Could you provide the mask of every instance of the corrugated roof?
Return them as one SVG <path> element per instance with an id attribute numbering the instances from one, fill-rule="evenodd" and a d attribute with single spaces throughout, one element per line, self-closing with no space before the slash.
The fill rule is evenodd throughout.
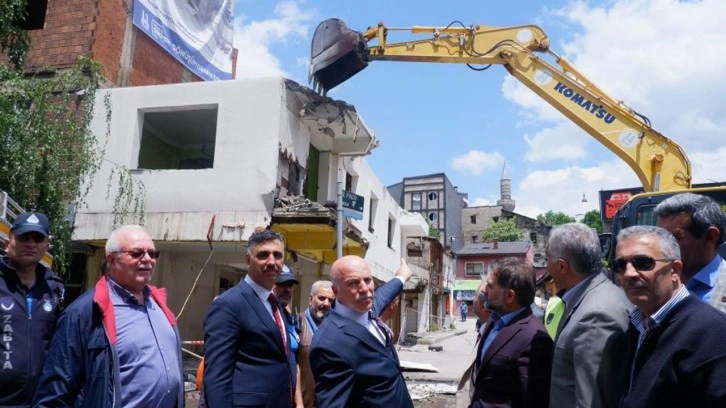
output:
<path id="1" fill-rule="evenodd" d="M 494 243 L 476 243 L 468 244 L 455 252 L 457 256 L 494 254 L 498 255 L 509 254 L 526 254 L 529 250 L 532 244 L 526 240 L 521 242 L 498 242 L 496 250 L 494 247 Z"/>

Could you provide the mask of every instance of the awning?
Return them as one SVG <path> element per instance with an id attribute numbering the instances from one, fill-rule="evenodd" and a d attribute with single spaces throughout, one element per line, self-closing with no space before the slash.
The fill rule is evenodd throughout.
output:
<path id="1" fill-rule="evenodd" d="M 287 252 L 294 251 L 297 253 L 322 262 L 326 264 L 331 264 L 337 259 L 336 252 L 336 232 L 334 227 L 326 224 L 273 224 L 272 230 L 282 234 L 285 242 L 285 248 Z M 366 245 L 348 237 L 343 237 L 342 255 L 356 255 L 364 257 L 367 249 Z"/>
<path id="2" fill-rule="evenodd" d="M 453 291 L 474 291 L 481 285 L 482 281 L 478 279 L 476 280 L 455 280 L 454 285 Z"/>

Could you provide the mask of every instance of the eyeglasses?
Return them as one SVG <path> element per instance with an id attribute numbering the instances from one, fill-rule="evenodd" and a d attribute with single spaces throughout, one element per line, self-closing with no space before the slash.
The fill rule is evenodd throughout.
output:
<path id="1" fill-rule="evenodd" d="M 613 270 L 618 273 L 624 273 L 628 264 L 632 264 L 633 268 L 637 271 L 644 272 L 653 270 L 656 264 L 656 261 L 665 262 L 671 262 L 675 259 L 667 258 L 658 259 L 643 255 L 636 255 L 629 258 L 618 258 L 613 261 Z"/>
<path id="2" fill-rule="evenodd" d="M 283 257 L 283 253 L 279 251 L 271 251 L 263 250 L 256 253 L 254 254 L 255 258 L 262 261 L 268 259 L 270 255 L 273 255 L 276 260 L 281 260 Z"/>
<path id="3" fill-rule="evenodd" d="M 137 259 L 143 258 L 145 254 L 148 254 L 151 259 L 156 259 L 160 256 L 160 251 L 154 250 L 145 250 L 135 249 L 137 250 L 120 251 L 116 251 L 113 253 L 124 253 L 129 254 L 132 258 Z"/>

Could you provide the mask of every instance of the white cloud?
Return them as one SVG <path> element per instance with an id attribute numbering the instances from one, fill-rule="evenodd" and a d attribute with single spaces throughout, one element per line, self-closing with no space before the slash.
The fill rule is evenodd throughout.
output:
<path id="1" fill-rule="evenodd" d="M 629 167 L 618 159 L 596 163 L 589 167 L 573 166 L 551 170 L 531 170 L 521 182 L 517 184 L 512 194 L 517 204 L 515 212 L 534 217 L 549 210 L 565 213 L 572 216 L 582 214 L 592 209 L 599 209 L 599 191 L 618 188 L 639 186 L 639 182 L 637 178 Z M 587 202 L 582 202 L 583 192 Z"/>
<path id="2" fill-rule="evenodd" d="M 712 151 L 695 153 L 689 156 L 691 160 L 694 177 L 693 182 L 697 183 L 720 182 L 726 182 L 726 147 L 722 147 Z"/>
<path id="3" fill-rule="evenodd" d="M 726 42 L 722 40 L 723 17 L 726 13 L 726 2 L 719 0 L 686 1 L 666 0 L 619 0 L 598 5 L 575 0 L 565 8 L 555 11 L 551 25 L 558 23 L 578 28 L 578 34 L 570 39 L 552 38 L 552 49 L 572 62 L 577 69 L 609 95 L 648 117 L 657 131 L 680 144 L 692 159 L 702 152 L 711 152 L 726 140 L 726 97 L 726 81 L 721 80 L 726 68 Z M 563 123 L 572 123 L 510 76 L 504 83 L 502 89 L 505 97 L 522 108 L 520 119 L 529 126 L 535 125 L 539 129 L 536 134 L 524 138 L 529 147 L 524 157 L 530 161 L 584 158 L 586 138 L 574 138 L 561 134 Z M 701 178 L 699 165 L 694 163 L 694 178 Z"/>
<path id="4" fill-rule="evenodd" d="M 496 205 L 497 198 L 487 197 L 476 197 L 476 198 L 470 201 L 468 205 L 469 207 L 486 206 Z"/>
<path id="5" fill-rule="evenodd" d="M 293 39 L 307 39 L 309 25 L 317 18 L 317 12 L 308 10 L 302 10 L 296 1 L 285 1 L 276 5 L 272 17 L 268 19 L 256 21 L 246 21 L 245 16 L 238 16 L 235 22 L 234 46 L 238 51 L 236 74 L 236 79 L 244 79 L 277 76 L 290 76 L 279 59 L 270 49 L 272 45 L 285 43 Z"/>
<path id="6" fill-rule="evenodd" d="M 489 153 L 476 150 L 471 150 L 468 153 L 452 158 L 450 163 L 452 168 L 471 175 L 481 175 L 484 170 L 491 170 L 501 167 L 504 161 L 503 156 L 497 152 Z"/>
<path id="7" fill-rule="evenodd" d="M 528 146 L 528 150 L 525 154 L 525 160 L 530 161 L 539 161 L 563 159 L 575 159 L 584 158 L 587 154 L 585 146 L 590 137 L 584 132 L 570 123 L 566 123 L 562 122 L 553 127 L 545 128 L 531 136 L 527 135 L 524 136 L 525 141 Z"/>

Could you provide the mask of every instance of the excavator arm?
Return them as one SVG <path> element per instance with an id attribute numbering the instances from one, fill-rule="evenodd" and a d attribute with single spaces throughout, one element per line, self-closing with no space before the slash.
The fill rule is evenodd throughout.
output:
<path id="1" fill-rule="evenodd" d="M 623 103 L 610 97 L 583 76 L 565 60 L 549 50 L 549 39 L 539 27 L 532 25 L 509 27 L 476 26 L 468 27 L 430 27 L 388 28 L 382 23 L 363 32 L 349 30 L 341 20 L 330 19 L 322 22 L 317 28 L 313 38 L 310 73 L 314 88 L 325 93 L 365 68 L 369 62 L 379 60 L 421 62 L 462 63 L 469 65 L 503 65 L 508 72 L 627 163 L 638 176 L 646 192 L 683 190 L 691 188 L 691 173 L 690 162 L 680 146 L 652 128 L 647 119 L 637 114 Z M 403 31 L 413 34 L 427 35 L 427 38 L 403 42 L 389 43 L 386 38 L 391 31 Z M 549 54 L 558 65 L 551 64 L 535 53 Z"/>

